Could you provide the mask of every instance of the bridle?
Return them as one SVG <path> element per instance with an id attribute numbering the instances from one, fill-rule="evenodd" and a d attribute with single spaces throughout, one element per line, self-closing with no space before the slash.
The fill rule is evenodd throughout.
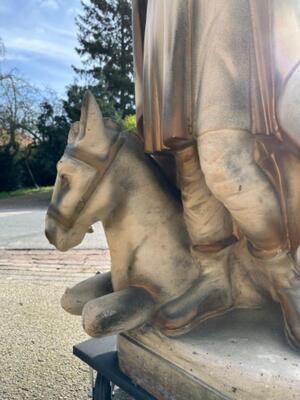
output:
<path id="1" fill-rule="evenodd" d="M 118 137 L 112 145 L 106 159 L 99 159 L 97 156 L 78 148 L 73 145 L 68 145 L 65 150 L 64 154 L 74 159 L 82 161 L 92 167 L 96 170 L 96 174 L 75 208 L 73 213 L 68 217 L 64 216 L 56 206 L 51 203 L 50 204 L 47 211 L 47 215 L 54 219 L 67 230 L 72 228 L 94 192 L 110 167 L 124 143 L 125 139 L 120 133 Z"/>

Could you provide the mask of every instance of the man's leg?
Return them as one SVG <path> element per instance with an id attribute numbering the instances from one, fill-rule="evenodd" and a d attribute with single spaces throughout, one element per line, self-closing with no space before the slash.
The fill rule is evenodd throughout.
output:
<path id="1" fill-rule="evenodd" d="M 200 291 L 203 295 L 203 299 L 216 297 L 214 301 L 215 312 L 225 311 L 233 305 L 247 307 L 255 306 L 261 300 L 250 281 L 243 275 L 232 256 L 233 245 L 237 240 L 233 233 L 232 218 L 227 209 L 215 197 L 207 187 L 204 176 L 201 170 L 196 143 L 195 143 L 175 151 L 176 164 L 179 184 L 180 186 L 186 226 L 190 236 L 192 253 L 203 273 Z M 224 293 L 219 297 L 217 293 Z"/>
<path id="2" fill-rule="evenodd" d="M 233 229 L 231 216 L 222 203 L 215 198 L 207 187 L 203 173 L 201 169 L 196 143 L 194 143 L 189 146 L 176 151 L 175 153 L 177 175 L 181 191 L 181 195 L 184 211 L 184 216 L 192 247 L 200 245 L 204 247 L 211 248 L 215 247 L 219 249 L 226 247 L 226 244 L 232 240 Z"/>
<path id="3" fill-rule="evenodd" d="M 233 245 L 237 240 L 233 233 L 232 217 L 224 206 L 211 192 L 206 183 L 204 175 L 201 169 L 196 141 L 189 146 L 176 150 L 175 154 L 177 173 L 180 187 L 186 226 L 190 236 L 192 253 L 203 271 L 203 288 L 208 287 L 214 288 L 216 293 L 221 290 L 227 300 L 223 305 L 228 308 L 232 304 L 243 307 L 255 307 L 261 302 L 261 298 L 253 286 L 244 270 L 240 267 L 241 260 L 237 260 L 233 254 Z M 211 293 L 206 293 L 208 297 Z"/>
<path id="4" fill-rule="evenodd" d="M 250 273 L 256 284 L 268 290 L 274 299 L 280 302 L 283 310 L 288 328 L 294 341 L 300 345 L 300 307 L 292 303 L 297 301 L 296 294 L 300 289 L 295 260 L 285 249 L 286 245 L 279 199 L 267 177 L 255 162 L 254 138 L 249 132 L 242 130 L 220 130 L 207 132 L 198 137 L 198 148 L 201 165 L 208 187 L 218 200 L 225 206 L 244 233 L 249 242 L 255 266 Z"/>
<path id="5" fill-rule="evenodd" d="M 254 154 L 254 136 L 244 130 L 222 130 L 207 132 L 201 135 L 198 140 L 199 157 L 207 185 L 215 196 L 225 206 L 253 246 L 257 251 L 275 253 L 281 250 L 284 245 L 284 236 L 280 206 L 277 196 L 270 182 L 255 161 Z"/>

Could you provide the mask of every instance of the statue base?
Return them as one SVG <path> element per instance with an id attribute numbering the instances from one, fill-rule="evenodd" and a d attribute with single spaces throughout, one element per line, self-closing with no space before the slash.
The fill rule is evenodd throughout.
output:
<path id="1" fill-rule="evenodd" d="M 236 310 L 216 319 L 207 322 L 187 334 L 177 338 L 168 338 L 149 326 L 118 336 L 118 354 L 120 367 L 123 372 L 157 399 L 171 400 L 198 399 L 215 400 L 226 399 L 251 400 L 255 399 L 290 400 L 300 398 L 300 355 L 288 347 L 283 331 L 283 323 L 280 310 L 276 305 L 268 305 L 265 309 L 253 310 Z"/>

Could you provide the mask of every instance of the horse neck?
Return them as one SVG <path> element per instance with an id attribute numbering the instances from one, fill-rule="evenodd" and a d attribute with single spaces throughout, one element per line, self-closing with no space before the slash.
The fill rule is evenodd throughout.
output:
<path id="1" fill-rule="evenodd" d="M 114 182 L 119 189 L 117 195 L 119 197 L 114 208 L 108 217 L 103 221 L 103 225 L 111 252 L 112 259 L 115 252 L 121 255 L 121 248 L 125 252 L 130 252 L 144 241 L 146 237 L 153 235 L 162 235 L 165 239 L 170 225 L 182 223 L 179 205 L 171 194 L 152 164 L 135 143 L 130 140 L 118 158 L 114 170 Z"/>

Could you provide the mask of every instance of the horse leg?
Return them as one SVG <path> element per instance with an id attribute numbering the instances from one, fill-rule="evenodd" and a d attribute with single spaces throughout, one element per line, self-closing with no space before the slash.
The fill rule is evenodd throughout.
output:
<path id="1" fill-rule="evenodd" d="M 113 291 L 110 271 L 105 273 L 97 274 L 77 284 L 71 288 L 67 288 L 61 299 L 61 305 L 64 310 L 74 315 L 81 315 L 84 305 L 91 300 L 108 294 Z"/>
<path id="2" fill-rule="evenodd" d="M 84 306 L 82 314 L 84 330 L 91 336 L 96 337 L 100 337 L 112 335 L 133 329 L 143 324 L 151 319 L 156 308 L 153 300 L 151 296 L 145 289 L 136 287 L 129 287 L 127 288 L 90 301 Z"/>

